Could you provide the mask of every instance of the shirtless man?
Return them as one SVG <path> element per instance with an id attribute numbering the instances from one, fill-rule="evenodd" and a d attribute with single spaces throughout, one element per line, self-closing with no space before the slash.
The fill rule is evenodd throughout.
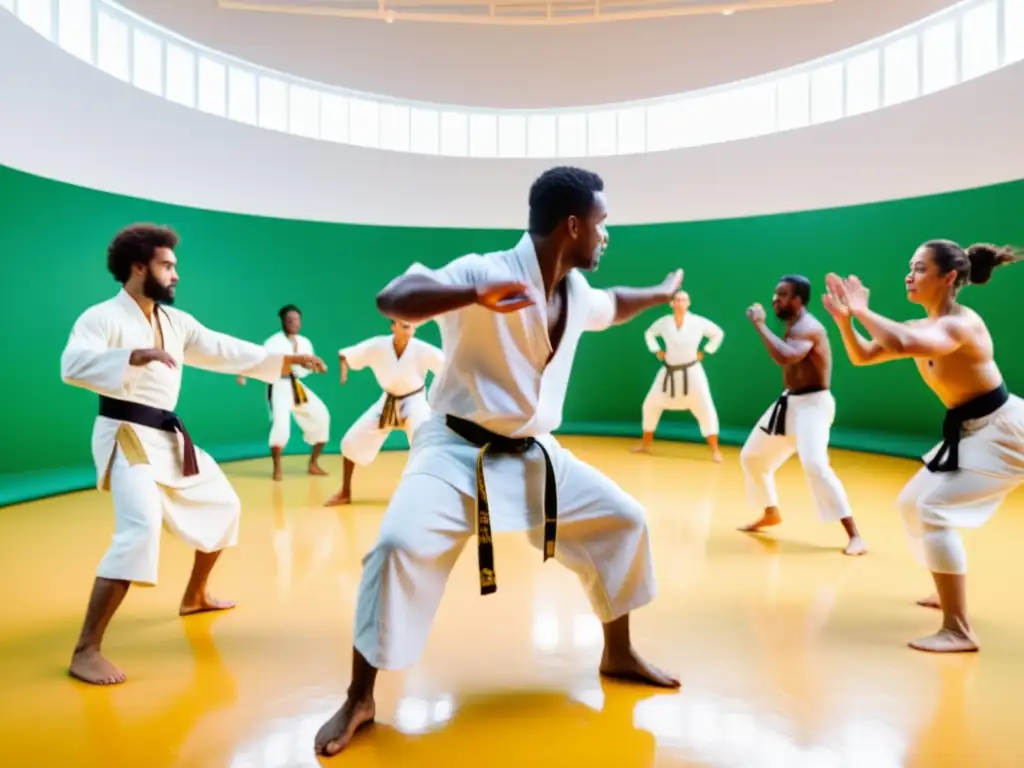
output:
<path id="1" fill-rule="evenodd" d="M 787 325 L 782 340 L 767 327 L 765 311 L 760 304 L 753 304 L 747 312 L 770 356 L 783 370 L 784 392 L 763 415 L 747 439 L 740 456 L 751 504 L 764 512 L 760 519 L 739 529 L 751 533 L 782 522 L 774 480 L 774 473 L 794 452 L 798 454 L 810 488 L 817 514 L 822 521 L 840 520 L 849 538 L 844 554 L 863 555 L 868 551 L 857 529 L 844 488 L 830 464 L 828 453 L 830 430 L 835 414 L 835 401 L 829 389 L 832 365 L 831 349 L 824 327 L 806 308 L 810 295 L 810 282 L 802 275 L 785 275 L 775 288 L 772 306 L 775 315 Z"/>
<path id="2" fill-rule="evenodd" d="M 938 633 L 909 643 L 913 649 L 935 652 L 969 652 L 979 650 L 966 610 L 966 553 L 956 528 L 978 528 L 989 519 L 1009 493 L 1024 480 L 1024 401 L 1009 393 L 994 359 L 994 344 L 985 323 L 976 312 L 957 303 L 958 292 L 965 284 L 986 284 L 995 268 L 1020 259 L 1012 249 L 976 244 L 965 250 L 949 240 L 932 240 L 919 247 L 912 258 L 905 282 L 908 300 L 923 307 L 927 317 L 901 324 L 869 310 L 869 292 L 856 277 L 828 276 L 825 305 L 839 327 L 849 357 L 856 366 L 912 357 L 922 378 L 948 410 L 942 427 L 943 442 L 923 457 L 926 463 L 906 485 L 897 502 L 917 560 L 931 572 L 937 593 L 917 604 L 941 609 L 944 618 Z M 855 317 L 873 338 L 865 339 L 852 326 Z"/>

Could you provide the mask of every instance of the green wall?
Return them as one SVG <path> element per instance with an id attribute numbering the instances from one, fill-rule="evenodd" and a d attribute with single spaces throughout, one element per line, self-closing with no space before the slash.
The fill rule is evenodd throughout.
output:
<path id="1" fill-rule="evenodd" d="M 5 275 L 0 287 L 11 336 L 0 401 L 6 436 L 0 487 L 0 503 L 92 483 L 89 443 L 96 396 L 61 384 L 58 358 L 74 319 L 85 307 L 113 295 L 119 287 L 105 270 L 105 247 L 118 228 L 133 221 L 153 221 L 174 226 L 183 237 L 178 252 L 181 280 L 177 303 L 212 328 L 260 342 L 277 329 L 276 309 L 291 301 L 304 309 L 305 331 L 331 369 L 310 382 L 332 411 L 331 449 L 336 452 L 343 431 L 378 393 L 370 372 L 356 372 L 344 388 L 337 384 L 336 349 L 388 328 L 373 306 L 376 291 L 415 260 L 434 267 L 462 254 L 513 246 L 519 231 L 424 229 L 327 224 L 235 215 L 148 202 L 67 185 L 0 167 L 0 245 Z M 875 307 L 900 319 L 917 311 L 904 300 L 902 282 L 910 255 L 921 241 L 935 236 L 967 241 L 1024 242 L 1024 181 L 951 194 L 839 209 L 728 220 L 612 228 L 610 247 L 594 285 L 656 283 L 671 269 L 682 265 L 696 312 L 707 315 L 726 329 L 725 344 L 707 366 L 727 442 L 739 442 L 782 386 L 780 377 L 743 314 L 753 300 L 768 304 L 777 278 L 786 271 L 808 274 L 819 293 L 827 271 L 856 272 L 871 288 Z M 833 387 L 838 403 L 835 445 L 911 456 L 938 437 L 942 409 L 907 362 L 857 370 L 849 364 L 834 333 L 836 355 Z M 639 406 L 658 365 L 645 349 L 641 333 L 661 310 L 654 310 L 630 324 L 584 337 L 566 403 L 564 432 L 639 434 Z M 262 385 L 237 386 L 233 378 L 189 369 L 185 376 L 179 409 L 198 443 L 222 460 L 265 454 L 268 422 Z M 1000 364 L 1011 389 L 1024 379 L 1024 356 L 1009 344 L 1024 275 L 1024 268 L 997 273 L 990 286 L 967 289 L 962 299 L 985 315 L 995 337 Z M 698 435 L 689 415 L 666 414 L 659 436 L 693 440 Z M 437 343 L 437 328 L 430 323 L 419 334 Z M 293 428 L 292 450 L 304 450 L 298 431 Z"/>

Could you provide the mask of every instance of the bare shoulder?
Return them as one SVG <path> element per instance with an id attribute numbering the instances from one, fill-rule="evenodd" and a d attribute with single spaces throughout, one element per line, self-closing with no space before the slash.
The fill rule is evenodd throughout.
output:
<path id="1" fill-rule="evenodd" d="M 819 340 L 827 336 L 824 326 L 817 318 L 807 311 L 793 326 L 789 334 L 791 338 L 798 338 L 813 341 Z"/>

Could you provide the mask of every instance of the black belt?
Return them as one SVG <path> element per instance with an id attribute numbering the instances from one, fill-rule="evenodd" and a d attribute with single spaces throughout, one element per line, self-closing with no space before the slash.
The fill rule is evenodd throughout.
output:
<path id="1" fill-rule="evenodd" d="M 669 365 L 666 361 L 664 365 L 666 373 L 663 383 L 663 393 L 670 390 L 670 397 L 675 399 L 675 374 L 682 371 L 683 377 L 683 396 L 688 395 L 688 369 L 697 364 L 700 360 L 695 360 L 689 363 L 677 365 Z"/>
<path id="2" fill-rule="evenodd" d="M 308 402 L 308 398 L 304 387 L 301 383 L 299 379 L 294 373 L 290 373 L 287 377 L 282 377 L 282 380 L 286 379 L 290 379 L 292 390 L 294 405 L 301 405 Z M 268 383 L 266 392 L 268 404 L 272 403 L 272 385 Z"/>
<path id="3" fill-rule="evenodd" d="M 785 436 L 786 432 L 786 419 L 788 407 L 788 397 L 826 391 L 827 388 L 819 385 L 812 385 L 792 391 L 785 390 L 776 401 L 769 417 L 769 423 L 767 427 L 760 427 L 765 434 Z"/>
<path id="4" fill-rule="evenodd" d="M 1003 406 L 1010 398 L 1005 382 L 998 387 L 959 406 L 947 410 L 942 429 L 943 441 L 938 451 L 926 465 L 927 469 L 932 472 L 948 472 L 957 470 L 959 466 L 958 446 L 961 438 L 963 425 L 966 421 L 986 417 Z"/>
<path id="5" fill-rule="evenodd" d="M 100 395 L 99 402 L 99 415 L 114 420 L 128 422 L 170 433 L 179 432 L 184 439 L 183 462 L 183 475 L 194 476 L 199 474 L 196 450 L 192 440 L 179 417 L 173 412 L 138 403 L 115 399 Z"/>
<path id="6" fill-rule="evenodd" d="M 488 502 L 483 469 L 483 458 L 488 452 L 498 454 L 524 454 L 534 446 L 540 447 L 545 460 L 544 535 L 544 561 L 554 556 L 557 524 L 557 491 L 554 470 L 549 454 L 542 444 L 533 437 L 512 438 L 496 434 L 474 423 L 451 415 L 446 415 L 447 427 L 467 441 L 481 449 L 477 457 L 476 472 L 477 491 L 476 496 L 477 514 L 478 561 L 482 596 L 493 593 L 497 591 Z"/>
<path id="7" fill-rule="evenodd" d="M 386 392 L 386 396 L 377 428 L 382 429 L 401 426 L 401 420 L 399 415 L 398 404 L 401 401 L 424 390 L 425 385 L 415 390 L 403 395 L 396 395 Z"/>

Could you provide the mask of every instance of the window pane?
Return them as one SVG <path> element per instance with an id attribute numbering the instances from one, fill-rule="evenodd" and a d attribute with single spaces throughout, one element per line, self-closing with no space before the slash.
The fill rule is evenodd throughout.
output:
<path id="1" fill-rule="evenodd" d="M 883 85 L 884 90 L 883 97 L 886 106 L 918 97 L 919 72 L 918 63 L 918 37 L 910 36 L 889 44 L 884 50 Z"/>
<path id="2" fill-rule="evenodd" d="M 558 155 L 562 157 L 581 158 L 586 156 L 587 152 L 586 140 L 587 136 L 586 113 L 564 113 L 558 116 Z"/>
<path id="3" fill-rule="evenodd" d="M 497 116 L 492 114 L 478 113 L 471 113 L 469 117 L 469 155 L 475 157 L 494 157 L 498 156 L 497 121 Z"/>
<path id="4" fill-rule="evenodd" d="M 1004 65 L 1024 59 L 1024 0 L 1004 0 Z"/>
<path id="5" fill-rule="evenodd" d="M 332 94 L 323 94 L 321 100 L 320 137 L 327 140 L 346 144 L 349 140 L 349 103 L 347 98 Z"/>
<path id="6" fill-rule="evenodd" d="M 617 136 L 618 154 L 626 154 L 641 153 L 645 151 L 646 133 L 646 110 L 642 108 L 631 108 L 617 111 Z"/>
<path id="7" fill-rule="evenodd" d="M 163 56 L 161 40 L 148 33 L 134 28 L 133 33 L 133 82 L 137 87 L 161 96 L 163 92 Z"/>
<path id="8" fill-rule="evenodd" d="M 854 115 L 878 109 L 880 105 L 880 88 L 879 51 L 876 49 L 857 55 L 846 62 L 846 115 Z"/>
<path id="9" fill-rule="evenodd" d="M 166 85 L 166 98 L 177 103 L 190 107 L 195 107 L 196 89 L 195 57 L 191 52 L 168 43 L 166 49 L 167 80 Z"/>
<path id="10" fill-rule="evenodd" d="M 704 143 L 735 140 L 768 134 L 775 131 L 776 121 L 776 93 L 774 83 L 766 83 L 725 91 L 712 95 L 709 100 L 714 113 L 711 132 Z"/>
<path id="11" fill-rule="evenodd" d="M 200 57 L 198 71 L 198 107 L 201 111 L 221 116 L 225 115 L 226 93 L 226 68 L 221 64 L 204 57 Z"/>
<path id="12" fill-rule="evenodd" d="M 58 42 L 63 49 L 80 58 L 91 62 L 92 52 L 92 7 L 91 0 L 60 0 L 58 22 Z"/>
<path id="13" fill-rule="evenodd" d="M 48 39 L 51 37 L 52 9 L 50 0 L 20 0 L 17 9 L 17 15 L 23 22 Z"/>
<path id="14" fill-rule="evenodd" d="M 651 152 L 662 151 L 679 147 L 682 138 L 680 128 L 683 119 L 684 101 L 681 99 L 677 101 L 660 103 L 647 108 L 646 113 L 646 151 Z"/>
<path id="15" fill-rule="evenodd" d="M 260 127 L 280 131 L 288 131 L 288 87 L 284 82 L 275 78 L 259 76 L 258 89 L 258 119 Z"/>
<path id="16" fill-rule="evenodd" d="M 928 94 L 956 84 L 956 65 L 957 49 L 955 19 L 936 24 L 923 32 L 923 92 Z"/>
<path id="17" fill-rule="evenodd" d="M 588 117 L 588 155 L 593 156 L 601 156 L 614 155 L 616 151 L 617 134 L 616 127 L 617 120 L 616 113 L 612 111 L 590 113 Z"/>
<path id="18" fill-rule="evenodd" d="M 557 123 L 554 115 L 530 115 L 527 120 L 527 148 L 529 157 L 555 157 L 557 153 Z"/>
<path id="19" fill-rule="evenodd" d="M 396 151 L 408 151 L 410 146 L 410 111 L 408 107 L 400 105 L 387 103 L 380 106 L 380 148 Z"/>
<path id="20" fill-rule="evenodd" d="M 998 41 L 997 8 L 995 0 L 989 0 L 982 5 L 967 10 L 962 17 L 961 26 L 962 75 L 961 80 L 965 80 L 980 76 L 996 69 L 998 65 Z"/>
<path id="21" fill-rule="evenodd" d="M 124 23 L 104 13 L 100 12 L 98 20 L 97 33 L 98 38 L 97 65 L 100 69 L 123 80 L 129 80 L 128 61 L 128 28 Z"/>
<path id="22" fill-rule="evenodd" d="M 440 126 L 440 154 L 451 156 L 468 156 L 468 119 L 465 113 L 442 112 Z"/>
<path id="23" fill-rule="evenodd" d="M 379 106 L 378 102 L 361 99 L 351 99 L 349 103 L 349 141 L 355 145 L 375 148 L 379 146 L 380 137 L 379 124 Z"/>
<path id="24" fill-rule="evenodd" d="M 440 120 L 439 113 L 435 110 L 413 108 L 410 112 L 410 148 L 412 152 L 427 154 L 438 154 L 440 150 Z"/>
<path id="25" fill-rule="evenodd" d="M 228 83 L 228 118 L 253 125 L 257 124 L 257 83 L 255 74 L 232 66 L 229 70 Z"/>
<path id="26" fill-rule="evenodd" d="M 308 87 L 289 85 L 289 118 L 288 129 L 293 134 L 311 138 L 318 138 L 320 125 L 320 93 Z"/>
<path id="27" fill-rule="evenodd" d="M 809 126 L 811 118 L 811 80 L 809 75 L 805 73 L 784 78 L 777 83 L 777 130 L 787 130 Z"/>
<path id="28" fill-rule="evenodd" d="M 813 123 L 818 124 L 838 119 L 843 116 L 843 67 L 840 63 L 825 66 L 811 73 L 811 119 Z"/>
<path id="29" fill-rule="evenodd" d="M 500 157 L 509 158 L 522 158 L 527 156 L 527 120 L 525 115 L 501 115 L 498 121 L 498 153 Z"/>

